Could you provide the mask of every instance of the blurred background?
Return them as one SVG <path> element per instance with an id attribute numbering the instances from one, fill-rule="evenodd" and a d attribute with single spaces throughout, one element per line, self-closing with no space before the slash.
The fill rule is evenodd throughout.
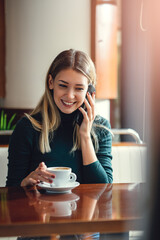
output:
<path id="1" fill-rule="evenodd" d="M 144 79 L 145 57 L 145 35 L 140 26 L 141 4 L 142 0 L 134 0 L 130 1 L 126 0 L 109 1 L 87 0 L 27 0 L 16 0 L 12 1 L 8 0 L 1 0 L 1 58 L 0 63 L 1 67 L 0 82 L 0 108 L 9 108 L 11 113 L 15 109 L 33 109 L 43 93 L 45 77 L 49 65 L 58 53 L 66 49 L 73 48 L 81 50 L 89 54 L 96 65 L 98 78 L 96 100 L 96 109 L 97 113 L 110 120 L 112 128 L 132 128 L 138 132 L 142 140 L 145 141 L 146 106 L 145 102 L 146 98 L 146 79 Z"/>
<path id="2" fill-rule="evenodd" d="M 159 0 L 114 0 L 116 1 L 98 0 L 15 0 L 0 0 L 0 113 L 5 110 L 9 115 L 9 119 L 14 113 L 18 114 L 34 108 L 38 102 L 44 90 L 44 82 L 46 73 L 50 64 L 59 52 L 69 48 L 73 48 L 84 51 L 90 55 L 96 66 L 97 71 L 96 104 L 96 109 L 97 113 L 110 120 L 112 128 L 131 128 L 138 132 L 143 142 L 148 144 L 148 149 L 147 162 L 148 166 L 147 173 L 147 190 L 146 196 L 151 208 L 146 223 L 148 231 L 144 239 L 158 239 L 159 234 L 158 229 L 159 217 L 157 213 L 159 208 L 158 194 L 159 190 L 159 167 L 160 113 L 159 101 L 160 79 L 159 67 L 160 59 L 160 32 L 159 28 L 160 20 L 159 14 L 160 6 Z"/>

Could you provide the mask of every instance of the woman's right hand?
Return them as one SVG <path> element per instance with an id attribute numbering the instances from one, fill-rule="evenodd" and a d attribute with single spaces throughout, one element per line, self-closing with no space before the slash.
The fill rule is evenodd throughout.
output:
<path id="1" fill-rule="evenodd" d="M 50 183 L 51 183 L 54 181 L 50 178 L 56 178 L 54 177 L 56 176 L 51 173 L 47 171 L 47 166 L 43 163 L 45 162 L 41 162 L 37 168 L 36 167 L 35 171 L 32 171 L 27 177 L 22 180 L 21 185 L 22 187 L 31 185 L 33 185 L 31 186 L 36 185 L 42 181 Z"/>

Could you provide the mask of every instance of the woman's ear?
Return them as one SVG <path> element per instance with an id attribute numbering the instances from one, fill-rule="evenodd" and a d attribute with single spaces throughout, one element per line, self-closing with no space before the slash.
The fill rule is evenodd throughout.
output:
<path id="1" fill-rule="evenodd" d="M 49 89 L 53 90 L 52 89 L 54 88 L 53 79 L 51 75 L 52 74 L 49 74 L 48 79 L 48 83 Z"/>

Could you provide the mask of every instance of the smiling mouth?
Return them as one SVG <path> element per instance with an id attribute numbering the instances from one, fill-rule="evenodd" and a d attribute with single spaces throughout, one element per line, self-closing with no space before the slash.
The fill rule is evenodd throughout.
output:
<path id="1" fill-rule="evenodd" d="M 74 102 L 67 102 L 63 100 L 61 100 L 64 105 L 68 106 L 72 106 L 76 103 Z"/>

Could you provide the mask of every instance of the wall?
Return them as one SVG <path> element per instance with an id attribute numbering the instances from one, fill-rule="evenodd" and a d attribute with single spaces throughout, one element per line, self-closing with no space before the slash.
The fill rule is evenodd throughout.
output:
<path id="1" fill-rule="evenodd" d="M 55 56 L 61 51 L 65 49 L 73 48 L 81 50 L 89 54 L 90 56 L 90 0 L 46 0 L 48 1 L 40 0 L 13 0 L 15 1 L 6 0 L 6 76 L 7 80 L 6 85 L 6 97 L 3 103 L 4 107 L 34 108 L 44 91 L 44 81 L 47 69 Z M 101 111 L 98 107 L 100 113 L 105 114 L 105 117 L 109 118 L 109 101 L 102 101 L 102 109 Z M 101 105 L 99 102 L 97 106 Z M 105 111 L 103 110 L 105 104 Z"/>

